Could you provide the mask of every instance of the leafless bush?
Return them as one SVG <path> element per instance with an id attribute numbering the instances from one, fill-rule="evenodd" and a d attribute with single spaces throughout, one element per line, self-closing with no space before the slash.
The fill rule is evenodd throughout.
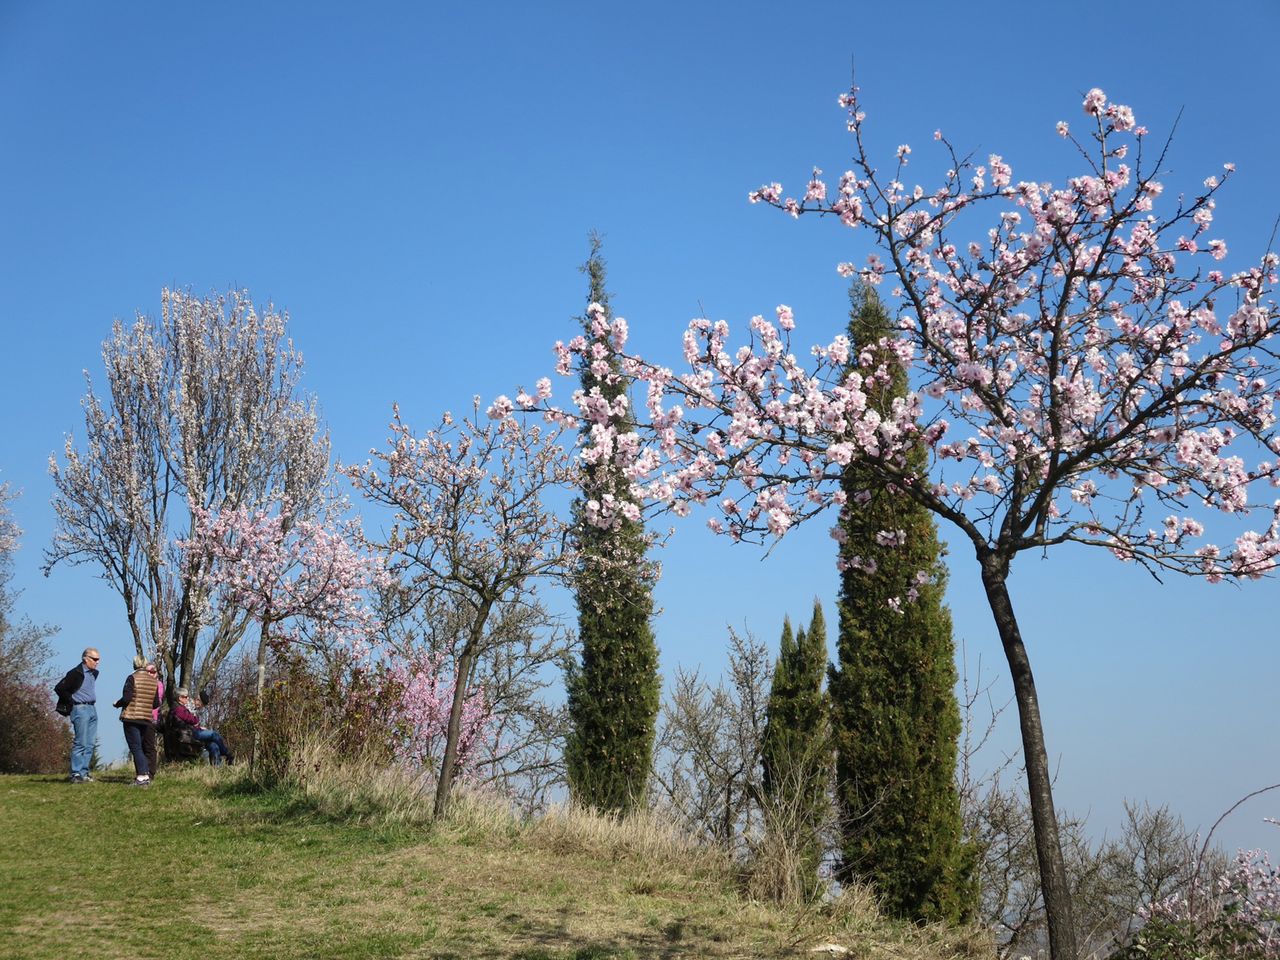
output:
<path id="1" fill-rule="evenodd" d="M 46 773 L 66 768 L 70 744 L 69 728 L 53 711 L 49 683 L 52 652 L 49 640 L 57 628 L 32 623 L 28 618 L 14 615 L 19 592 L 10 588 L 13 572 L 13 555 L 18 548 L 22 532 L 12 518 L 11 505 L 18 495 L 6 481 L 0 485 L 0 773 Z"/>
<path id="2" fill-rule="evenodd" d="M 817 777 L 827 782 L 826 798 L 833 796 L 833 769 L 825 752 L 815 752 L 812 756 L 795 759 L 786 772 L 787 780 L 779 784 L 773 795 L 763 797 L 760 807 L 762 829 L 757 834 L 744 837 L 748 850 L 744 868 L 744 880 L 747 893 L 754 898 L 786 905 L 798 905 L 818 899 L 826 888 L 830 872 L 821 868 L 830 867 L 839 841 L 834 804 L 828 802 L 815 808 L 807 785 Z"/>
<path id="3" fill-rule="evenodd" d="M 696 671 L 677 670 L 672 693 L 662 709 L 656 746 L 652 791 L 659 805 L 670 807 L 677 821 L 693 833 L 729 852 L 745 857 L 748 839 L 761 833 L 764 826 L 760 772 L 760 761 L 772 662 L 766 646 L 748 631 L 740 633 L 730 627 L 728 676 L 713 686 Z"/>
<path id="4" fill-rule="evenodd" d="M 50 773 L 65 771 L 68 763 L 71 742 L 70 727 L 53 711 L 49 688 L 44 684 L 22 683 L 16 677 L 0 675 L 0 773 Z"/>

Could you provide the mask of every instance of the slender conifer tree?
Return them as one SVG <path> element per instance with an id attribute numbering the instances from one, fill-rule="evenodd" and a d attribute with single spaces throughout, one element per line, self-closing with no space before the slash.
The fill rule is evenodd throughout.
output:
<path id="1" fill-rule="evenodd" d="M 785 618 L 778 657 L 766 710 L 766 724 L 762 746 L 762 777 L 766 803 L 766 822 L 773 830 L 786 830 L 797 856 L 799 888 L 808 896 L 818 892 L 818 870 L 824 851 L 820 833 L 830 807 L 831 742 L 827 700 L 822 688 L 828 660 L 825 623 L 820 604 L 815 600 L 812 619 L 807 629 L 802 627 L 793 635 L 790 620 Z"/>
<path id="2" fill-rule="evenodd" d="M 586 465 L 580 499 L 575 503 L 576 533 L 581 558 L 576 573 L 576 595 L 582 662 L 570 669 L 567 685 L 571 728 L 566 745 L 566 762 L 571 793 L 576 801 L 603 811 L 625 814 L 643 803 L 651 763 L 660 692 L 657 649 L 652 629 L 652 566 L 646 560 L 647 540 L 642 520 L 623 519 L 609 530 L 593 525 L 584 518 L 591 503 L 609 495 L 621 500 L 632 499 L 626 479 L 611 461 Z M 592 235 L 590 258 L 582 268 L 589 278 L 588 310 L 582 320 L 589 337 L 594 303 L 599 305 L 606 320 L 612 322 L 599 237 Z M 599 376 L 586 365 L 580 368 L 582 388 L 588 395 L 596 391 L 612 405 L 627 392 L 628 382 L 618 375 L 617 358 L 609 356 L 610 376 Z M 623 433 L 633 422 L 629 410 L 615 415 L 613 426 Z"/>
<path id="3" fill-rule="evenodd" d="M 946 572 L 933 515 L 906 496 L 896 495 L 855 465 L 842 478 L 847 501 L 841 519 L 841 576 L 837 662 L 830 674 L 833 734 L 836 748 L 837 803 L 841 826 L 840 876 L 873 883 L 890 915 L 912 920 L 963 920 L 973 912 L 974 896 L 968 852 L 962 845 L 961 821 L 955 774 L 960 718 L 955 694 L 956 672 L 950 615 L 943 602 Z M 874 289 L 856 284 L 850 294 L 852 308 L 849 332 L 854 352 L 869 350 L 894 331 Z M 877 385 L 875 401 L 884 413 L 908 390 L 905 375 L 896 364 L 894 380 Z M 914 451 L 923 470 L 924 450 Z"/>

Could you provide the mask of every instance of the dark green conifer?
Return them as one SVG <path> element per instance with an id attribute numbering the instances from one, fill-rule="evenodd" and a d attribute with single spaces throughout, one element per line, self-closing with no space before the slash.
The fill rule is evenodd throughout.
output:
<path id="1" fill-rule="evenodd" d="M 843 532 L 837 661 L 830 674 L 833 734 L 836 750 L 837 805 L 841 823 L 840 877 L 873 883 L 890 915 L 917 921 L 960 921 L 970 916 L 975 906 L 970 852 L 963 846 L 955 774 L 960 717 L 955 694 L 956 672 L 950 615 L 943 601 L 946 577 L 942 548 L 932 514 L 855 463 L 846 470 L 842 484 L 848 500 L 840 521 Z M 873 288 L 854 286 L 849 334 L 856 354 L 894 333 L 888 317 Z M 883 413 L 907 391 L 906 375 L 895 365 L 896 377 L 876 390 L 872 401 Z M 904 540 L 899 546 L 886 545 L 877 538 L 882 531 Z M 917 467 L 924 467 L 925 450 L 911 453 Z"/>
<path id="2" fill-rule="evenodd" d="M 768 698 L 762 748 L 762 772 L 767 828 L 786 831 L 788 844 L 798 853 L 798 887 L 807 897 L 818 891 L 818 868 L 824 852 L 820 832 L 829 810 L 828 796 L 831 768 L 831 747 L 827 700 L 822 688 L 828 659 L 825 624 L 820 604 L 815 600 L 812 621 L 793 635 L 789 618 L 784 620 L 779 655 Z"/>
<path id="3" fill-rule="evenodd" d="M 580 557 L 575 584 L 582 663 L 571 667 L 567 681 L 570 730 L 566 745 L 566 762 L 571 794 L 578 803 L 623 815 L 643 803 L 651 762 L 660 692 L 657 649 L 652 629 L 652 567 L 646 560 L 647 540 L 642 520 L 625 521 L 608 530 L 585 522 L 585 504 L 609 494 L 621 500 L 633 500 L 626 479 L 614 464 L 608 462 L 585 466 L 581 497 L 575 505 L 577 543 Z M 612 321 L 599 238 L 593 235 L 590 258 L 583 268 L 590 281 L 588 304 L 598 303 Z M 598 390 L 610 403 L 626 393 L 629 384 L 619 373 L 616 356 L 610 356 L 610 374 L 601 378 L 584 365 L 580 372 L 584 391 Z M 615 419 L 615 426 L 624 431 L 634 422 L 629 412 Z M 590 310 L 583 318 L 584 329 L 590 336 Z"/>

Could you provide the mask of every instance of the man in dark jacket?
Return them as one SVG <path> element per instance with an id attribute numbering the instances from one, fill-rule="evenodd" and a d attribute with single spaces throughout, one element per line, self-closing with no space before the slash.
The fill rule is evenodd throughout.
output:
<path id="1" fill-rule="evenodd" d="M 92 781 L 89 769 L 97 733 L 96 684 L 99 674 L 100 655 L 98 649 L 90 647 L 83 650 L 81 663 L 71 669 L 55 686 L 54 690 L 58 697 L 58 712 L 68 716 L 72 723 L 74 739 L 70 757 L 70 783 L 83 783 Z"/>

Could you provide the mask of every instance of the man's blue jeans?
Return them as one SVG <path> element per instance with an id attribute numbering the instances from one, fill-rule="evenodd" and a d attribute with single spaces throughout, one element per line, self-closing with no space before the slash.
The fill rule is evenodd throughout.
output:
<path id="1" fill-rule="evenodd" d="M 74 704 L 70 716 L 74 736 L 70 759 L 70 772 L 73 777 L 83 777 L 88 775 L 97 733 L 97 713 L 95 704 Z"/>
<path id="2" fill-rule="evenodd" d="M 224 740 L 216 730 L 202 729 L 196 732 L 195 737 L 206 749 L 212 766 L 221 765 L 222 758 L 230 756 L 230 752 Z"/>

